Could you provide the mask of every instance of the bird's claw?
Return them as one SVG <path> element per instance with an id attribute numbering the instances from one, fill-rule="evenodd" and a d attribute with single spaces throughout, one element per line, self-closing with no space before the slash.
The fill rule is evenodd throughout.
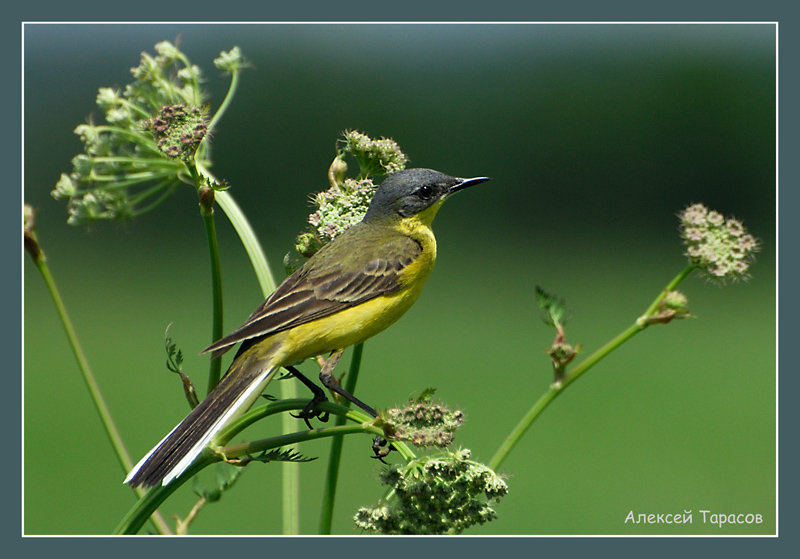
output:
<path id="1" fill-rule="evenodd" d="M 374 438 L 372 445 L 374 455 L 371 457 L 378 460 L 384 464 L 389 465 L 384 459 L 391 451 L 396 450 L 391 444 L 388 444 L 387 440 L 379 435 Z"/>
<path id="2" fill-rule="evenodd" d="M 316 409 L 317 404 L 328 401 L 324 394 L 320 397 L 316 396 L 297 414 L 289 414 L 298 419 L 303 419 L 310 430 L 314 429 L 309 421 L 315 418 L 324 423 L 327 423 L 329 419 L 329 413 Z"/>

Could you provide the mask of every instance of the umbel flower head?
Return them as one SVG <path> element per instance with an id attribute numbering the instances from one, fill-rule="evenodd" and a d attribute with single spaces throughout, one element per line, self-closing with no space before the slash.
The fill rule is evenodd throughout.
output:
<path id="1" fill-rule="evenodd" d="M 209 129 L 203 104 L 205 95 L 201 87 L 202 79 L 200 69 L 172 44 L 165 41 L 155 45 L 156 56 L 142 52 L 140 64 L 130 70 L 135 80 L 122 90 L 101 87 L 95 100 L 105 117 L 105 124 L 81 124 L 74 130 L 84 144 L 84 152 L 72 159 L 72 173 L 63 173 L 51 194 L 57 199 L 68 200 L 69 224 L 82 224 L 101 219 L 126 219 L 148 211 L 159 205 L 188 175 L 185 162 L 194 157 L 207 165 L 202 142 Z M 237 47 L 214 60 L 218 68 L 233 73 L 246 66 Z"/>
<path id="2" fill-rule="evenodd" d="M 377 187 L 371 179 L 358 179 L 345 178 L 341 184 L 335 184 L 329 189 L 314 195 L 314 203 L 319 209 L 308 216 L 308 222 L 313 226 L 324 245 L 331 241 L 351 226 L 362 220 L 368 208 L 373 195 Z"/>
<path id="3" fill-rule="evenodd" d="M 308 221 L 311 226 L 310 230 L 299 235 L 294 248 L 304 257 L 310 257 L 316 252 L 351 226 L 361 221 L 366 213 L 377 186 L 373 182 L 369 175 L 386 175 L 404 169 L 408 159 L 395 141 L 387 138 L 373 139 L 361 132 L 351 130 L 345 132 L 339 141 L 340 147 L 328 173 L 330 189 L 312 195 L 311 200 L 317 209 L 309 215 Z M 359 175 L 355 178 L 346 178 L 347 164 L 344 159 L 347 154 L 353 156 L 359 164 Z M 294 268 L 297 263 L 291 261 L 291 255 L 287 254 L 285 261 L 288 271 Z"/>
<path id="4" fill-rule="evenodd" d="M 468 527 L 496 519 L 496 512 L 489 506 L 507 494 L 508 488 L 505 482 L 486 466 L 470 460 L 471 451 L 464 449 L 454 453 L 444 453 L 438 456 L 419 458 L 400 468 L 393 466 L 381 473 L 382 484 L 392 486 L 393 494 L 387 501 L 372 508 L 362 507 L 353 519 L 357 526 L 362 529 L 383 534 L 431 534 L 460 533 Z"/>
<path id="5" fill-rule="evenodd" d="M 681 222 L 681 233 L 686 249 L 686 254 L 690 262 L 709 277 L 718 281 L 745 279 L 749 277 L 747 272 L 754 259 L 754 255 L 759 249 L 759 244 L 755 237 L 748 233 L 741 222 L 733 218 L 726 218 L 718 212 L 709 209 L 702 204 L 692 204 L 679 214 Z"/>
<path id="6" fill-rule="evenodd" d="M 380 175 L 387 175 L 404 169 L 408 161 L 407 157 L 396 142 L 390 138 L 373 139 L 367 135 L 356 130 L 350 130 L 343 132 L 342 151 L 352 154 L 359 163 L 361 176 Z"/>
<path id="7" fill-rule="evenodd" d="M 464 418 L 463 412 L 459 410 L 451 410 L 446 406 L 432 401 L 433 389 L 427 389 L 420 397 L 413 399 L 403 408 L 393 408 L 388 410 L 385 415 L 385 429 L 389 432 L 392 439 L 410 442 L 416 446 L 425 447 L 435 446 L 444 448 L 453 443 L 455 431 L 462 425 Z"/>

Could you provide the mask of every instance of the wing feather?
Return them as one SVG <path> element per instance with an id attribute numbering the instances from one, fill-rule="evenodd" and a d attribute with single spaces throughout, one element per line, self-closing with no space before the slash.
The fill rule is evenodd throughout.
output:
<path id="1" fill-rule="evenodd" d="M 388 239 L 374 239 L 377 234 L 385 236 L 385 231 L 374 231 L 362 228 L 360 232 L 362 250 L 338 239 L 321 250 L 302 267 L 289 277 L 259 306 L 242 326 L 203 351 L 219 356 L 241 341 L 271 335 L 330 315 L 379 296 L 389 294 L 400 289 L 403 270 L 422 254 L 422 248 L 416 241 L 399 233 Z M 355 226 L 344 235 L 351 234 L 359 226 Z"/>

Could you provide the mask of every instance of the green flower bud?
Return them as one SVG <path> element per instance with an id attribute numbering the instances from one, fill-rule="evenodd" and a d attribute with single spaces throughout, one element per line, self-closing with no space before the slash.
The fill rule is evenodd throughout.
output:
<path id="1" fill-rule="evenodd" d="M 67 200 L 76 195 L 77 191 L 75 184 L 72 180 L 69 175 L 62 173 L 60 178 L 51 194 L 56 200 Z"/>
<path id="2" fill-rule="evenodd" d="M 348 168 L 346 163 L 341 155 L 335 158 L 329 168 L 328 176 L 331 187 L 343 186 L 343 182 Z"/>
<path id="3" fill-rule="evenodd" d="M 662 304 L 665 309 L 676 311 L 685 312 L 688 304 L 688 299 L 682 292 L 676 291 L 668 291 L 663 299 Z"/>
<path id="4" fill-rule="evenodd" d="M 322 247 L 315 237 L 313 233 L 301 233 L 297 238 L 295 248 L 297 252 L 306 257 L 310 257 Z"/>

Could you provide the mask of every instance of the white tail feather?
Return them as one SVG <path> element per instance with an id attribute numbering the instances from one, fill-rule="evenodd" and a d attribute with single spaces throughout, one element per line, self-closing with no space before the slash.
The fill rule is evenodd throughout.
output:
<path id="1" fill-rule="evenodd" d="M 264 371 L 254 379 L 240 395 L 236 398 L 222 415 L 214 422 L 181 460 L 167 472 L 160 485 L 166 485 L 179 476 L 188 468 L 212 440 L 214 436 L 236 416 L 249 408 L 267 385 L 279 367 L 273 367 Z M 180 425 L 174 428 L 134 466 L 123 482 L 128 483 L 161 445 Z"/>

